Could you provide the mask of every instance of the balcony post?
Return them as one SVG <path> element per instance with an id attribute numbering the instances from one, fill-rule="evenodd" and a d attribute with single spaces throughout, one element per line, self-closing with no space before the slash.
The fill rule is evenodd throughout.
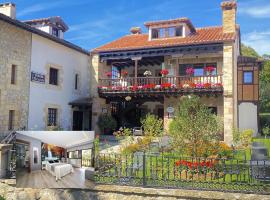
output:
<path id="1" fill-rule="evenodd" d="M 137 85 L 137 81 L 138 69 L 138 61 L 141 60 L 141 57 L 135 57 L 131 59 L 135 61 L 135 65 L 134 66 L 135 68 L 134 73 L 135 81 L 135 85 Z"/>

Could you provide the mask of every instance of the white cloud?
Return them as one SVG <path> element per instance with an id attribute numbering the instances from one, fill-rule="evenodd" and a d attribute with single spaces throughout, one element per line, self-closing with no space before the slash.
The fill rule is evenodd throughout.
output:
<path id="1" fill-rule="evenodd" d="M 265 54 L 270 54 L 270 30 L 265 30 L 267 31 L 260 31 L 262 32 L 255 31 L 245 34 L 242 37 L 242 42 L 247 45 L 253 47 L 258 53 L 262 55 Z"/>
<path id="2" fill-rule="evenodd" d="M 255 18 L 270 18 L 270 6 L 269 1 L 255 0 L 257 1 L 251 1 L 247 2 L 239 3 L 239 13 L 244 15 L 248 15 Z"/>

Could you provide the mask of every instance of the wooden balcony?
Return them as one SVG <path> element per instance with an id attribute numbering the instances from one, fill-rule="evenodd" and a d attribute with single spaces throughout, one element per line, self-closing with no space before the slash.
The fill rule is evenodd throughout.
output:
<path id="1" fill-rule="evenodd" d="M 107 97 L 116 96 L 123 97 L 128 95 L 133 96 L 143 97 L 171 95 L 176 96 L 187 94 L 192 94 L 192 93 L 200 95 L 221 95 L 223 92 L 222 75 L 212 75 L 208 76 L 195 76 L 197 77 L 189 76 L 179 76 L 157 77 L 141 77 L 133 78 L 135 77 L 120 78 L 116 78 L 100 79 L 99 82 L 98 92 L 101 97 Z"/>

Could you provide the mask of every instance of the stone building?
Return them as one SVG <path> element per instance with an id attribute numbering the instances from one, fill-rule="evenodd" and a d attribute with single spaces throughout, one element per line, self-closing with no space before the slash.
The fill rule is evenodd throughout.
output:
<path id="1" fill-rule="evenodd" d="M 240 56 L 240 27 L 236 22 L 237 5 L 235 1 L 226 1 L 221 3 L 222 17 L 222 26 L 196 28 L 188 18 L 148 22 L 144 23 L 149 33 L 142 33 L 139 27 L 132 28 L 130 34 L 92 50 L 91 55 L 92 76 L 91 81 L 93 101 L 93 114 L 92 121 L 94 127 L 101 112 L 110 112 L 117 120 L 118 126 L 135 127 L 140 125 L 140 118 L 147 113 L 152 113 L 163 119 L 165 131 L 168 127 L 168 123 L 173 116 L 176 107 L 183 95 L 196 94 L 200 96 L 202 101 L 215 113 L 223 118 L 224 123 L 223 140 L 230 145 L 232 141 L 232 127 L 251 128 L 256 134 L 258 130 L 257 115 L 258 93 L 258 63 L 254 58 L 252 63 Z M 246 68 L 248 62 L 250 66 Z"/>
<path id="2" fill-rule="evenodd" d="M 15 4 L 10 3 L 0 4 L 0 72 L 1 76 L 0 85 L 0 131 L 16 130 L 20 129 L 39 130 L 64 129 L 65 130 L 91 130 L 91 105 L 89 102 L 90 81 L 89 56 L 89 52 L 71 43 L 64 40 L 64 34 L 69 28 L 60 17 L 53 17 L 24 21 L 16 20 L 16 9 Z"/>

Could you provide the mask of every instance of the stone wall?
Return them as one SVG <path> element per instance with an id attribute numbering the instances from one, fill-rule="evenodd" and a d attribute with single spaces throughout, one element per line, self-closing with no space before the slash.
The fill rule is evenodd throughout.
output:
<path id="1" fill-rule="evenodd" d="M 110 66 L 106 65 L 106 62 L 100 62 L 99 60 L 99 56 L 96 54 L 90 56 L 90 72 L 91 70 L 90 94 L 93 102 L 92 107 L 92 128 L 97 134 L 101 133 L 97 125 L 99 115 L 102 113 L 102 108 L 106 108 L 108 112 L 109 110 L 110 112 L 110 105 L 106 104 L 106 100 L 104 98 L 100 98 L 98 94 L 99 78 L 107 78 L 104 73 L 111 71 L 111 70 Z"/>
<path id="2" fill-rule="evenodd" d="M 169 124 L 172 119 L 170 119 L 168 118 L 167 107 L 171 106 L 175 108 L 176 111 L 176 109 L 179 104 L 181 100 L 181 97 L 176 97 L 178 98 L 172 97 L 165 97 L 164 100 L 164 128 L 166 131 L 167 133 L 169 126 Z M 217 97 L 201 97 L 201 99 L 200 99 L 202 103 L 209 107 L 217 107 L 217 112 L 218 116 L 219 116 L 223 118 L 223 97 L 221 96 Z"/>
<path id="3" fill-rule="evenodd" d="M 234 91 L 234 81 L 233 79 L 234 75 L 233 71 L 234 65 L 234 45 L 232 44 L 224 44 L 223 51 L 223 83 L 224 95 L 223 93 L 224 99 L 224 140 L 227 144 L 231 144 L 233 139 L 232 132 L 232 127 L 236 126 L 234 119 L 234 118 L 238 116 L 234 116 L 235 113 L 234 98 L 237 98 L 237 91 Z"/>
<path id="4" fill-rule="evenodd" d="M 16 188 L 7 184 L 7 181 L 3 181 L 0 184 L 0 195 L 5 197 L 8 200 L 63 200 L 61 199 L 70 200 L 116 200 L 120 199 L 127 200 L 175 200 L 175 199 L 186 200 L 192 199 L 193 200 L 238 200 L 242 199 L 249 200 L 269 200 L 270 196 L 264 195 L 252 194 L 230 193 L 226 192 L 202 191 L 193 190 L 171 189 L 165 189 L 134 187 L 125 186 L 107 185 L 100 185 L 90 189 L 42 189 L 20 188 Z"/>
<path id="5" fill-rule="evenodd" d="M 23 127 L 27 127 L 28 112 L 29 92 L 30 67 L 31 53 L 31 33 L 28 32 L 0 20 L 0 131 L 4 131 L 8 130 L 9 114 L 9 110 L 15 110 L 14 125 L 14 129 L 22 128 Z M 16 65 L 16 79 L 15 84 L 11 84 L 11 71 L 12 65 Z"/>

